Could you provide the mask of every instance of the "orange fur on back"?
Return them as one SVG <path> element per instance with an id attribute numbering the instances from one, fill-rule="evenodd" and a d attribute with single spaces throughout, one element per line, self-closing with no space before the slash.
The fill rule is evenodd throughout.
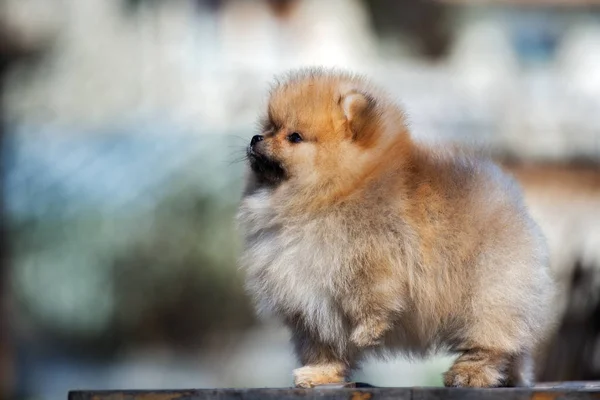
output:
<path id="1" fill-rule="evenodd" d="M 246 242 L 240 263 L 247 273 L 247 286 L 260 311 L 278 315 L 290 328 L 297 355 L 303 367 L 295 371 L 295 385 L 304 387 L 343 380 L 366 354 L 399 353 L 422 356 L 438 349 L 463 354 L 444 378 L 448 386 L 494 386 L 527 384 L 530 353 L 546 331 L 550 317 L 548 304 L 553 295 L 544 240 L 525 209 L 517 184 L 490 161 L 463 152 L 421 145 L 411 140 L 401 109 L 381 90 L 360 77 L 340 72 L 309 69 L 290 74 L 274 86 L 260 134 L 248 149 L 250 164 L 247 187 L 237 217 Z"/>

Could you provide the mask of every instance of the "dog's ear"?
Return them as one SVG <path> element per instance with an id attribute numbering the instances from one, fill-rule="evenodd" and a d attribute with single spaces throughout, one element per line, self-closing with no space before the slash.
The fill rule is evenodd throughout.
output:
<path id="1" fill-rule="evenodd" d="M 377 105 L 375 99 L 368 94 L 353 90 L 340 97 L 339 103 L 342 109 L 347 122 L 348 127 L 352 135 L 353 140 L 358 141 L 362 141 L 367 140 L 375 134 L 375 130 L 377 126 Z"/>

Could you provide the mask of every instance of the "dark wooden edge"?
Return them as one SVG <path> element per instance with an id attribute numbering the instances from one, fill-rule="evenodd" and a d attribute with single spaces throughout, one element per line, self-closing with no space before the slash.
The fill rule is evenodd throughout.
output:
<path id="1" fill-rule="evenodd" d="M 472 389 L 456 388 L 334 388 L 302 389 L 279 388 L 233 389 L 212 389 L 164 391 L 73 391 L 69 393 L 68 400 L 212 400 L 216 399 L 223 400 L 235 399 L 239 400 L 280 399 L 285 400 L 289 399 L 372 400 L 389 400 L 393 399 L 404 400 L 456 400 L 460 399 L 469 400 L 473 399 L 492 400 L 506 399 L 511 400 L 559 400 L 600 399 L 600 388 L 578 387 L 570 389 L 551 388 L 547 389 L 529 388 Z"/>

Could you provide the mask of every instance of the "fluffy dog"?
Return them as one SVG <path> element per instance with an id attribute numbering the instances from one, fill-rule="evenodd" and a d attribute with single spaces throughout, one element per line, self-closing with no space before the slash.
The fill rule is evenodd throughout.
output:
<path id="1" fill-rule="evenodd" d="M 553 285 L 549 275 L 545 241 L 524 206 L 516 183 L 490 161 L 458 150 L 420 144 L 410 137 L 401 109 L 381 90 L 359 76 L 330 70 L 308 69 L 291 73 L 273 86 L 259 135 L 253 137 L 247 151 L 249 166 L 248 180 L 237 218 L 246 241 L 240 263 L 247 273 L 247 287 L 261 311 L 276 315 L 289 327 L 298 357 L 303 366 L 294 371 L 295 386 L 303 387 L 342 382 L 367 354 L 401 353 L 422 356 L 441 349 L 460 354 L 444 378 L 445 386 L 484 387 L 524 385 L 530 383 L 532 350 L 548 329 Z"/>

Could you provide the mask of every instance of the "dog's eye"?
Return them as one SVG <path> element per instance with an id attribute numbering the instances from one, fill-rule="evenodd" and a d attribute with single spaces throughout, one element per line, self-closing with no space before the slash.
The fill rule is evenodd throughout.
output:
<path id="1" fill-rule="evenodd" d="M 303 141 L 303 140 L 300 134 L 296 132 L 293 132 L 287 136 L 288 141 L 292 143 L 298 143 Z"/>

